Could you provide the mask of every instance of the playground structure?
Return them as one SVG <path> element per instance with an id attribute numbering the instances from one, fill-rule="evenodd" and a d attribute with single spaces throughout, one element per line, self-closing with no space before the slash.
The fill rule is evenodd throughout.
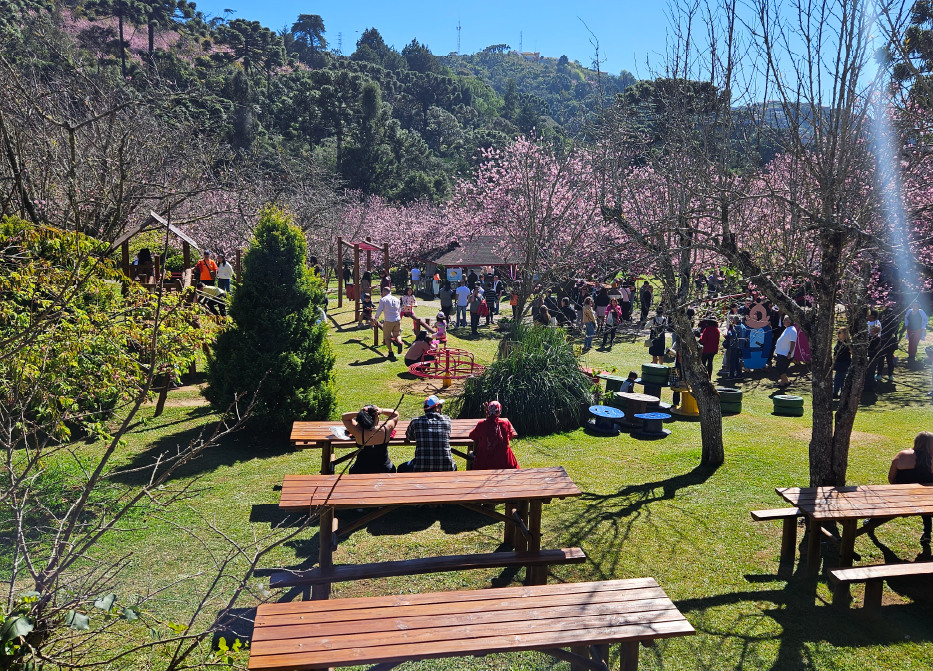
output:
<path id="1" fill-rule="evenodd" d="M 409 366 L 409 373 L 423 379 L 441 379 L 445 388 L 451 386 L 452 381 L 482 375 L 485 370 L 485 366 L 475 363 L 473 354 L 465 350 L 454 348 L 449 348 L 426 353 L 421 360 Z"/>
<path id="2" fill-rule="evenodd" d="M 367 237 L 364 242 L 344 242 L 342 236 L 337 237 L 337 254 L 338 308 L 342 307 L 344 290 L 343 270 L 344 256 L 344 247 L 348 248 L 353 253 L 353 278 L 355 309 L 354 321 L 359 322 L 360 316 L 361 291 L 360 278 L 360 251 L 366 251 L 366 264 L 367 270 L 372 271 L 372 252 L 383 252 L 385 273 L 389 274 L 390 266 L 389 247 L 387 243 L 380 247 L 372 243 L 371 238 Z"/>

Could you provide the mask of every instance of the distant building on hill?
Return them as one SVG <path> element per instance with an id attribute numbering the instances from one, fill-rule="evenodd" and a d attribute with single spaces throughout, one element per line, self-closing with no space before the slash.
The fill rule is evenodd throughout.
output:
<path id="1" fill-rule="evenodd" d="M 539 52 L 520 52 L 521 57 L 525 60 L 535 62 L 539 62 L 542 60 Z"/>

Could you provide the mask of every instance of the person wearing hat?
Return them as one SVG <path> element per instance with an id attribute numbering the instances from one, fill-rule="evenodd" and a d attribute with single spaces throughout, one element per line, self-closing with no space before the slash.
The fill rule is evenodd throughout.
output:
<path id="1" fill-rule="evenodd" d="M 510 439 L 517 435 L 509 421 L 501 418 L 502 408 L 501 403 L 497 401 L 491 401 L 484 405 L 484 412 L 487 418 L 480 421 L 468 436 L 474 443 L 474 453 L 473 470 L 506 469 L 518 469 L 519 465 L 510 447 Z"/>
<path id="2" fill-rule="evenodd" d="M 445 401 L 432 394 L 424 401 L 424 414 L 411 420 L 406 431 L 406 440 L 415 443 L 415 454 L 412 460 L 398 465 L 397 471 L 401 473 L 412 472 L 453 471 L 458 469 L 452 458 L 450 446 L 451 418 L 440 412 Z"/>
<path id="3" fill-rule="evenodd" d="M 195 266 L 194 273 L 196 277 L 195 282 L 201 282 L 206 285 L 211 286 L 215 284 L 217 272 L 217 264 L 211 258 L 211 252 L 208 250 L 204 250 L 203 257 Z"/>
<path id="4" fill-rule="evenodd" d="M 447 316 L 444 311 L 439 311 L 436 316 L 435 331 L 435 340 L 439 343 L 447 343 Z"/>

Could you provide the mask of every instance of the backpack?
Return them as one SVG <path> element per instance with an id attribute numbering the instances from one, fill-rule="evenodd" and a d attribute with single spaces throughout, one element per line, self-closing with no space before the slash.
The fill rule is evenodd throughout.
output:
<path id="1" fill-rule="evenodd" d="M 489 314 L 489 310 L 486 301 L 482 300 L 479 305 L 477 313 L 481 316 L 485 317 Z"/>

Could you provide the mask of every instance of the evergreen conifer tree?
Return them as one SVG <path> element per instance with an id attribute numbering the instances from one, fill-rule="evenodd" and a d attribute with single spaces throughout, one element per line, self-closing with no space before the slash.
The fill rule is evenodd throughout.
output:
<path id="1" fill-rule="evenodd" d="M 250 422 L 257 429 L 287 430 L 293 421 L 329 419 L 336 404 L 336 390 L 333 369 L 335 357 L 326 335 L 327 326 L 321 309 L 327 305 L 323 282 L 306 265 L 306 245 L 301 231 L 291 223 L 289 216 L 280 209 L 269 207 L 262 212 L 251 246 L 244 258 L 243 279 L 233 293 L 229 312 L 234 325 L 220 333 L 215 342 L 213 359 L 209 364 L 206 397 L 217 408 L 226 409 L 237 393 L 251 393 L 259 387 L 259 396 Z"/>

